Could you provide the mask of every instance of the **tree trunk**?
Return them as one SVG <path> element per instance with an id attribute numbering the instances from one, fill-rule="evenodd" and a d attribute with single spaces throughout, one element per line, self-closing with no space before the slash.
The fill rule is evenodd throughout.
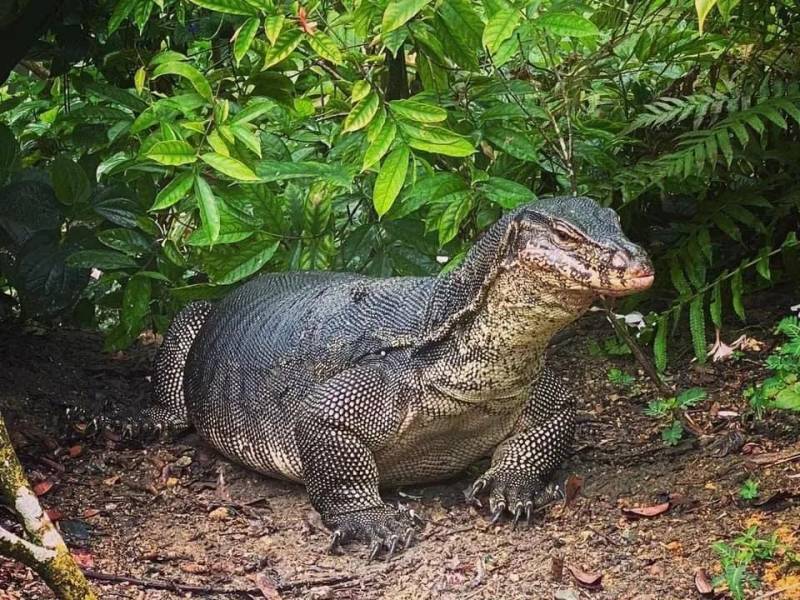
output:
<path id="1" fill-rule="evenodd" d="M 61 600 L 97 600 L 97 597 L 70 553 L 58 531 L 42 508 L 26 477 L 13 448 L 2 415 L 0 415 L 0 493 L 19 519 L 30 540 L 23 539 L 0 526 L 0 554 L 18 560 L 38 573 Z"/>

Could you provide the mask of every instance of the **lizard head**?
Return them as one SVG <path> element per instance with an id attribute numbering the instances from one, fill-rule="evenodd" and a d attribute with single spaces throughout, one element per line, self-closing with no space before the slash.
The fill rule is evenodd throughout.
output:
<path id="1" fill-rule="evenodd" d="M 519 269 L 555 287 L 585 296 L 622 296 L 648 289 L 653 282 L 654 272 L 650 260 L 644 250 L 630 241 L 622 231 L 617 213 L 586 197 L 559 197 L 540 201 L 520 207 L 513 215 L 509 232 L 505 266 L 509 269 Z"/>

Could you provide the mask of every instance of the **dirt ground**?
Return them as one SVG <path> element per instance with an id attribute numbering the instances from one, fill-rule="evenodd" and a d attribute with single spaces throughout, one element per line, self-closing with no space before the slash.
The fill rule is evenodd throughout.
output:
<path id="1" fill-rule="evenodd" d="M 0 403 L 19 453 L 46 506 L 82 564 L 98 574 L 149 580 L 149 585 L 94 580 L 101 597 L 149 600 L 169 598 L 332 598 L 653 599 L 696 599 L 695 570 L 702 567 L 713 577 L 720 565 L 711 543 L 732 538 L 754 523 L 764 536 L 777 531 L 783 544 L 800 543 L 800 459 L 799 420 L 783 413 L 757 423 L 743 422 L 742 387 L 764 375 L 761 364 L 774 343 L 766 326 L 774 322 L 774 311 L 746 333 L 765 343 L 763 349 L 732 362 L 696 366 L 679 359 L 672 381 L 679 388 L 705 387 L 709 397 L 687 414 L 701 434 L 669 449 L 660 439 L 661 425 L 642 411 L 657 394 L 630 358 L 591 356 L 586 341 L 608 335 L 608 327 L 594 314 L 573 327 L 574 335 L 551 352 L 548 363 L 580 393 L 580 422 L 574 452 L 564 472 L 584 478 L 578 494 L 570 504 L 556 503 L 537 515 L 533 527 L 512 530 L 508 521 L 492 527 L 484 510 L 466 505 L 463 491 L 486 465 L 478 465 L 459 479 L 437 485 L 385 491 L 388 498 L 411 506 L 428 520 L 414 547 L 390 561 L 366 562 L 366 547 L 352 544 L 342 556 L 326 554 L 328 538 L 302 487 L 262 477 L 223 460 L 192 434 L 170 443 L 134 445 L 109 434 L 86 437 L 67 425 L 66 408 L 83 407 L 91 411 L 135 413 L 150 400 L 149 366 L 155 345 L 144 343 L 125 353 L 103 354 L 99 335 L 72 330 L 47 331 L 8 325 L 0 329 Z M 53 598 L 27 569 L 0 558 L 0 599 Z M 800 574 L 785 571 L 778 561 L 760 566 L 763 584 L 753 598 L 800 598 Z M 740 484 L 750 476 L 760 481 L 759 507 L 739 499 Z M 724 457 L 711 450 L 734 431 L 741 431 L 746 444 Z M 669 509 L 653 517 L 633 518 L 623 508 L 652 506 L 669 501 Z M 608 382 L 607 371 L 614 366 L 637 376 L 634 384 L 621 387 Z M 153 589 L 152 584 L 171 582 L 199 588 Z M 0 505 L 0 524 L 13 527 L 10 513 Z"/>

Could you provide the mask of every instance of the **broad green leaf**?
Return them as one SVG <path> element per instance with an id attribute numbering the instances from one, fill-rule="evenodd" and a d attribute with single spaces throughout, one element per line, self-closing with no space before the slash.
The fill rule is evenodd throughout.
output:
<path id="1" fill-rule="evenodd" d="M 496 53 L 503 42 L 512 36 L 520 21 L 521 15 L 519 11 L 513 8 L 501 9 L 490 18 L 485 27 L 483 33 L 483 44 L 492 55 Z"/>
<path id="2" fill-rule="evenodd" d="M 344 187 L 351 185 L 353 174 L 340 164 L 329 164 L 310 161 L 291 162 L 285 161 L 264 160 L 255 164 L 255 172 L 263 182 L 282 181 L 301 178 L 323 178 L 329 182 Z"/>
<path id="3" fill-rule="evenodd" d="M 133 276 L 127 283 L 124 289 L 121 309 L 121 322 L 133 333 L 137 333 L 143 325 L 143 320 L 149 312 L 149 304 L 151 297 L 151 280 L 146 277 Z"/>
<path id="4" fill-rule="evenodd" d="M 499 149 L 518 159 L 535 163 L 538 159 L 538 151 L 541 144 L 539 140 L 530 136 L 527 132 L 509 127 L 494 124 L 484 132 L 487 139 Z"/>
<path id="5" fill-rule="evenodd" d="M 148 158 L 165 165 L 177 165 L 194 163 L 197 158 L 194 148 L 187 142 L 179 140 L 170 140 L 157 142 L 150 147 L 146 154 Z"/>
<path id="6" fill-rule="evenodd" d="M 695 0 L 695 6 L 698 18 L 699 31 L 702 35 L 704 31 L 704 24 L 707 17 L 713 7 L 717 4 L 717 0 Z"/>
<path id="7" fill-rule="evenodd" d="M 234 39 L 233 52 L 237 65 L 247 53 L 251 46 L 260 25 L 260 20 L 256 17 L 251 17 L 245 21 L 235 34 Z"/>
<path id="8" fill-rule="evenodd" d="M 397 197 L 405 181 L 408 169 L 409 159 L 409 150 L 407 146 L 401 145 L 394 150 L 384 161 L 377 176 L 373 192 L 373 205 L 379 217 L 383 215 L 390 209 Z"/>
<path id="9" fill-rule="evenodd" d="M 76 162 L 64 155 L 60 155 L 53 163 L 51 169 L 51 175 L 54 189 L 56 196 L 61 203 L 67 205 L 80 204 L 88 200 L 91 189 L 90 183 L 83 169 Z"/>
<path id="10" fill-rule="evenodd" d="M 479 185 L 482 192 L 494 203 L 506 209 L 512 209 L 522 204 L 533 201 L 537 198 L 534 193 L 526 187 L 520 184 L 510 180 L 498 177 L 491 177 Z"/>
<path id="11" fill-rule="evenodd" d="M 186 63 L 180 62 L 170 62 L 158 65 L 153 73 L 152 78 L 154 79 L 163 75 L 176 75 L 187 79 L 192 85 L 200 96 L 209 101 L 213 99 L 213 93 L 210 84 L 202 73 L 194 67 Z"/>
<path id="12" fill-rule="evenodd" d="M 85 268 L 97 268 L 103 270 L 128 269 L 137 268 L 138 264 L 134 259 L 120 252 L 109 250 L 82 250 L 72 254 L 68 257 L 66 262 L 70 266 Z"/>
<path id="13" fill-rule="evenodd" d="M 447 118 L 447 111 L 441 107 L 414 100 L 409 99 L 407 100 L 394 100 L 389 103 L 390 109 L 397 115 L 419 123 L 433 123 L 443 121 Z"/>
<path id="14" fill-rule="evenodd" d="M 382 18 L 381 28 L 382 34 L 386 34 L 402 26 L 420 12 L 431 0 L 393 0 L 388 2 Z"/>
<path id="15" fill-rule="evenodd" d="M 371 90 L 371 86 L 367 81 L 363 80 L 358 80 L 353 86 L 351 94 L 351 102 L 355 103 L 363 99 Z"/>
<path id="16" fill-rule="evenodd" d="M 309 45 L 320 57 L 325 59 L 334 64 L 342 64 L 343 58 L 341 51 L 334 40 L 321 31 L 317 31 L 313 35 L 309 35 L 307 39 Z"/>
<path id="17" fill-rule="evenodd" d="M 800 411 L 800 383 L 796 382 L 791 385 L 784 388 L 777 393 L 772 403 L 772 406 L 779 409 L 787 410 Z"/>
<path id="18" fill-rule="evenodd" d="M 229 14 L 247 16 L 256 15 L 259 11 L 254 5 L 244 0 L 190 0 L 195 4 L 213 11 Z"/>
<path id="19" fill-rule="evenodd" d="M 138 0 L 119 0 L 115 5 L 108 23 L 108 34 L 109 36 L 116 31 L 124 20 L 128 17 L 137 1 Z"/>
<path id="20" fill-rule="evenodd" d="M 143 91 L 146 78 L 146 69 L 142 65 L 136 72 L 134 76 L 134 83 L 136 91 L 140 93 Z"/>
<path id="21" fill-rule="evenodd" d="M 260 136 L 249 129 L 247 125 L 243 123 L 237 123 L 230 128 L 236 138 L 252 152 L 260 158 L 262 157 L 261 141 Z"/>
<path id="22" fill-rule="evenodd" d="M 220 230 L 220 216 L 216 198 L 213 192 L 208 184 L 202 176 L 195 177 L 195 194 L 201 217 L 201 221 L 209 239 L 212 244 L 216 241 L 219 236 Z"/>
<path id="23" fill-rule="evenodd" d="M 386 121 L 374 141 L 369 146 L 365 152 L 362 167 L 362 171 L 366 170 L 381 159 L 389 149 L 396 136 L 396 124 L 392 121 Z"/>
<path id="24" fill-rule="evenodd" d="M 556 35 L 575 37 L 587 37 L 599 35 L 599 30 L 596 25 L 587 19 L 575 13 L 564 13 L 552 12 L 544 15 L 535 20 L 535 24 L 544 29 Z"/>
<path id="25" fill-rule="evenodd" d="M 264 69 L 279 63 L 288 57 L 297 47 L 303 39 L 303 32 L 298 28 L 294 28 L 282 32 L 280 36 L 268 50 L 265 56 Z"/>
<path id="26" fill-rule="evenodd" d="M 216 153 L 205 153 L 200 156 L 201 159 L 217 171 L 234 179 L 241 181 L 258 181 L 259 177 L 246 165 L 242 162 L 236 159 Z"/>
<path id="27" fill-rule="evenodd" d="M 132 18 L 139 31 L 139 35 L 141 36 L 148 21 L 153 7 L 153 0 L 138 0 L 133 9 L 133 13 Z"/>
<path id="28" fill-rule="evenodd" d="M 148 252 L 151 250 L 152 240 L 137 230 L 126 228 L 113 228 L 101 231 L 97 236 L 98 240 L 105 245 L 113 249 L 135 257 Z"/>
<path id="29" fill-rule="evenodd" d="M 163 209 L 173 205 L 186 196 L 186 195 L 192 187 L 194 182 L 194 175 L 190 170 L 177 176 L 165 187 L 157 194 L 154 204 L 150 209 L 152 211 Z"/>
<path id="30" fill-rule="evenodd" d="M 281 14 L 277 15 L 271 16 L 266 19 L 264 24 L 265 30 L 265 34 L 271 45 L 275 45 L 275 44 L 281 33 L 286 19 L 284 15 Z"/>
<path id="31" fill-rule="evenodd" d="M 344 120 L 342 130 L 344 132 L 349 132 L 358 130 L 368 125 L 378 110 L 380 103 L 379 96 L 374 92 L 372 92 L 358 103 L 353 108 Z"/>
<path id="32" fill-rule="evenodd" d="M 269 239 L 263 239 L 253 242 L 249 242 L 230 256 L 224 258 L 225 260 L 218 259 L 213 261 L 209 261 L 209 270 L 214 282 L 221 285 L 235 283 L 259 271 L 275 253 L 278 248 L 279 242 Z"/>
<path id="33" fill-rule="evenodd" d="M 405 135 L 410 146 L 423 151 L 457 157 L 465 157 L 474 154 L 474 146 L 470 140 L 442 127 L 424 127 L 401 121 L 400 126 Z"/>
<path id="34" fill-rule="evenodd" d="M 471 197 L 469 192 L 461 192 L 448 197 L 448 203 L 444 211 L 440 216 L 437 222 L 438 238 L 440 247 L 446 244 L 456 237 L 463 221 L 469 213 L 472 207 Z"/>

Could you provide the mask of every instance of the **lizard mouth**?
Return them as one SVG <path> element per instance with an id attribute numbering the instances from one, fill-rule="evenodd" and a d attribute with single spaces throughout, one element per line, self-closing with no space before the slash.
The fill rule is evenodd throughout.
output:
<path id="1" fill-rule="evenodd" d="M 595 289 L 601 296 L 617 297 L 629 295 L 646 290 L 654 283 L 654 274 L 651 272 L 646 274 L 626 278 L 623 284 L 618 287 L 600 288 Z"/>

